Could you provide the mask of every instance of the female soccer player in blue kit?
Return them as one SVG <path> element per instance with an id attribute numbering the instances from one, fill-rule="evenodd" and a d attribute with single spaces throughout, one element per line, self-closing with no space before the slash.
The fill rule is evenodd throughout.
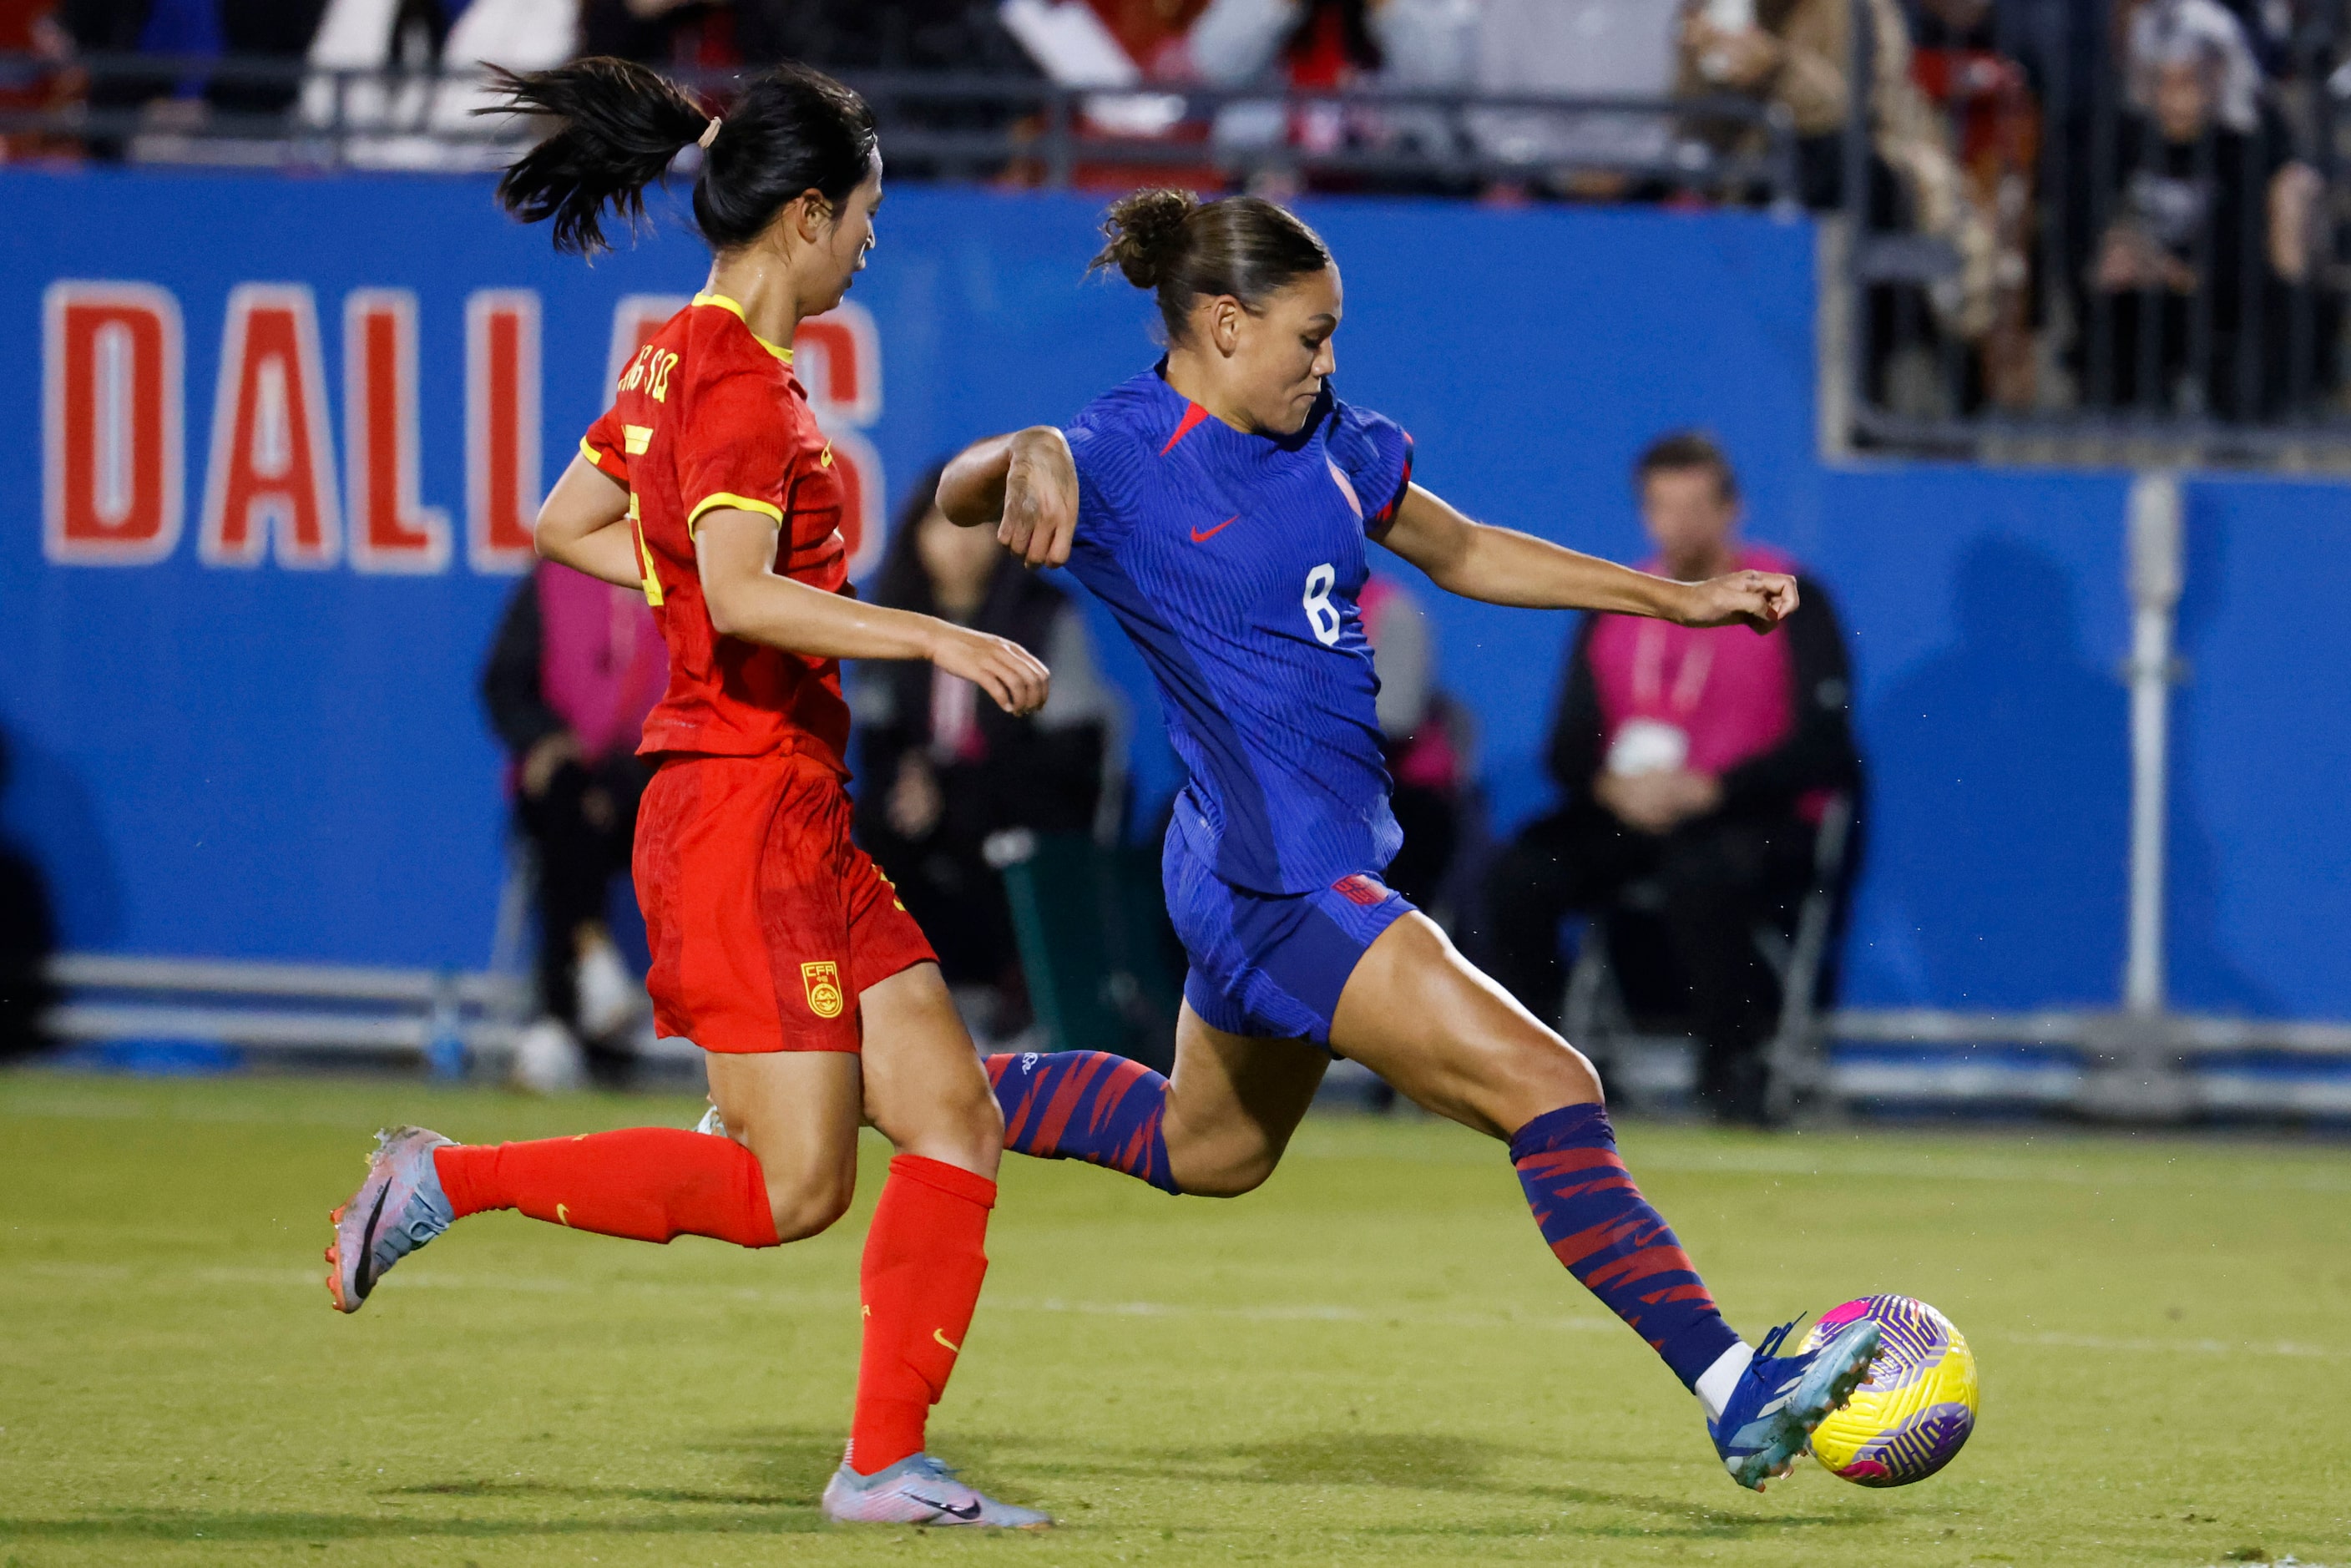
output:
<path id="1" fill-rule="evenodd" d="M 1235 1197 L 1270 1176 L 1333 1055 L 1360 1061 L 1425 1108 L 1506 1141 L 1542 1235 L 1564 1266 L 1650 1344 L 1698 1399 L 1732 1479 L 1752 1490 L 1790 1469 L 1811 1431 L 1866 1375 L 1878 1330 L 1864 1322 L 1810 1355 L 1775 1356 L 1792 1323 L 1750 1350 L 1726 1322 L 1677 1239 L 1625 1170 L 1592 1064 L 1460 956 L 1439 928 L 1377 879 L 1400 843 L 1378 746 L 1374 663 L 1357 612 L 1369 541 L 1382 543 L 1450 592 L 1500 604 L 1642 614 L 1702 626 L 1743 622 L 1763 632 L 1797 608 L 1792 578 L 1749 570 L 1699 583 L 1671 582 L 1468 518 L 1411 480 L 1411 439 L 1391 421 L 1338 401 L 1329 384 L 1343 304 L 1339 269 L 1316 235 L 1280 206 L 1249 196 L 1200 204 L 1185 193 L 1155 189 L 1115 204 L 1096 263 L 1155 293 L 1169 347 L 1162 364 L 1097 398 L 1065 432 L 1041 426 L 977 444 L 949 465 L 938 500 L 957 524 L 988 524 L 1031 565 L 1064 564 L 1113 611 L 1153 671 L 1190 780 L 1178 798 L 1162 862 L 1168 909 L 1190 958 L 1172 1078 L 1092 1051 L 990 1059 L 1010 1150 L 1108 1165 L 1173 1193 Z"/>

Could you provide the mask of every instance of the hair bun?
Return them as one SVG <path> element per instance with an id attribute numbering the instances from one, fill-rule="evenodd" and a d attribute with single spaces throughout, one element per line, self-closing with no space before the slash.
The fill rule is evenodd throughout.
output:
<path id="1" fill-rule="evenodd" d="M 1092 265 L 1096 268 L 1114 265 L 1132 285 L 1144 289 L 1155 289 L 1183 255 L 1186 222 L 1200 206 L 1196 195 L 1186 191 L 1155 187 L 1134 192 L 1113 204 L 1102 228 L 1107 243 Z"/>

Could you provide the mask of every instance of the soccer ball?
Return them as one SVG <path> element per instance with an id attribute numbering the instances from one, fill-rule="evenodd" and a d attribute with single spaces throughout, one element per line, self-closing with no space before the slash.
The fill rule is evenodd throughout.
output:
<path id="1" fill-rule="evenodd" d="M 1867 1377 L 1843 1408 L 1829 1415 L 1812 1435 L 1810 1451 L 1826 1469 L 1846 1479 L 1870 1487 L 1896 1487 L 1918 1481 L 1938 1471 L 1956 1456 L 1972 1431 L 1979 1405 L 1978 1369 L 1967 1342 L 1948 1318 L 1927 1303 L 1902 1295 L 1878 1295 L 1848 1301 L 1823 1314 L 1802 1343 L 1804 1351 L 1817 1350 L 1847 1326 L 1866 1317 L 1882 1324 L 1882 1340 Z"/>

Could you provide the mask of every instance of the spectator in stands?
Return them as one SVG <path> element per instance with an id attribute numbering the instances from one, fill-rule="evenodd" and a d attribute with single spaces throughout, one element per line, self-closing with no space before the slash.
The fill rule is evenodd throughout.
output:
<path id="1" fill-rule="evenodd" d="M 1683 96 L 1740 95 L 1774 102 L 1789 113 L 1798 138 L 1800 181 L 1807 206 L 1828 208 L 1842 201 L 1842 131 L 1854 95 L 1848 80 L 1851 0 L 1689 0 L 1682 20 L 1678 90 Z M 1970 198 L 1951 152 L 1949 128 L 1912 80 L 1909 29 L 1895 0 L 1868 0 L 1874 75 L 1866 95 L 1876 174 L 1893 189 L 1871 197 L 1877 207 L 1906 206 L 1917 232 L 1943 240 L 1957 256 L 1957 277 L 1929 294 L 1947 330 L 1972 342 L 1992 325 L 1995 252 L 1991 226 Z"/>
<path id="2" fill-rule="evenodd" d="M 627 1035 L 645 1009 L 644 992 L 614 944 L 607 918 L 614 879 L 629 872 L 638 803 L 652 770 L 636 754 L 643 720 L 666 686 L 668 656 L 641 592 L 610 586 L 558 565 L 544 562 L 516 590 L 498 629 L 482 680 L 489 721 L 510 755 L 516 826 L 533 852 L 538 934 L 537 980 L 541 1019 L 518 1052 L 517 1080 L 535 1089 L 564 1087 L 579 1079 L 584 1043 L 588 1063 L 608 1077 L 624 1070 L 630 1053 Z"/>
<path id="3" fill-rule="evenodd" d="M 37 1051 L 49 1043 L 43 1019 L 57 998 L 46 969 L 56 946 L 55 922 L 47 882 L 39 867 L 15 844 L 0 841 L 0 1062 Z M 5 737 L 0 737 L 0 796 L 5 796 L 9 761 Z"/>
<path id="4" fill-rule="evenodd" d="M 878 604 L 940 617 L 1017 642 L 1044 659 L 1054 676 L 1048 704 L 1033 716 L 1013 717 L 981 699 L 972 684 L 918 662 L 857 664 L 851 691 L 860 739 L 858 837 L 888 875 L 937 950 L 943 972 L 981 1039 L 1008 1037 L 1026 1023 L 1026 993 L 1002 881 L 987 861 L 986 844 L 1001 831 L 1093 834 L 1113 819 L 1120 803 L 1110 779 L 1119 758 L 1120 709 L 1099 671 L 1081 609 L 1061 590 L 999 548 L 991 530 L 956 528 L 935 507 L 939 466 L 920 478 L 900 516 L 872 594 Z"/>
<path id="5" fill-rule="evenodd" d="M 1406 587 L 1387 575 L 1374 574 L 1358 601 L 1366 636 L 1374 650 L 1379 678 L 1377 706 L 1385 764 L 1394 782 L 1391 804 L 1404 831 L 1404 847 L 1383 873 L 1386 883 L 1442 920 L 1446 915 L 1447 877 L 1460 846 L 1471 737 L 1468 715 L 1437 685 L 1435 638 L 1425 612 Z"/>
<path id="6" fill-rule="evenodd" d="M 2292 153 L 2290 135 L 2267 99 L 2258 66 L 2236 17 L 2213 0 L 2153 0 L 2130 16 L 2125 84 L 2130 110 L 2120 126 L 2112 220 L 2099 240 L 2090 284 L 2105 319 L 2092 321 L 2091 397 L 2097 398 L 2101 354 L 2111 401 L 2250 419 L 2273 407 L 2283 388 L 2291 316 L 2287 290 L 2309 277 L 2320 176 Z M 2152 339 L 2154 382 L 2144 375 L 2143 349 Z"/>
<path id="7" fill-rule="evenodd" d="M 1631 883 L 1647 884 L 1668 937 L 1670 967 L 1686 982 L 1701 1052 L 1700 1097 L 1724 1119 L 1761 1121 L 1768 1089 L 1761 1053 L 1777 1017 L 1777 981 L 1752 941 L 1755 925 L 1801 893 L 1811 873 L 1813 831 L 1829 796 L 1855 788 L 1859 763 L 1849 728 L 1847 662 L 1831 602 L 1818 582 L 1775 552 L 1740 542 L 1740 499 L 1729 462 L 1707 435 L 1680 432 L 1652 444 L 1634 471 L 1643 522 L 1658 552 L 1649 569 L 1686 581 L 1742 568 L 1799 572 L 1802 608 L 1765 637 L 1740 628 L 1692 630 L 1623 615 L 1588 616 L 1573 645 L 1550 747 L 1550 767 L 1567 803 L 1523 830 L 1489 873 L 1487 912 L 1498 958 L 1492 972 L 1541 1018 L 1558 1018 L 1564 991 L 1558 928 L 1568 911 L 1606 912 Z"/>

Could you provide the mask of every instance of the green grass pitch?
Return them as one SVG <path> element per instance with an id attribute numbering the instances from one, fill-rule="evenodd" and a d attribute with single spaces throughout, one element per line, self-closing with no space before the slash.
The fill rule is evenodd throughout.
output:
<path id="1" fill-rule="evenodd" d="M 1315 1119 L 1266 1190 L 1237 1202 L 1177 1201 L 1091 1167 L 1008 1159 L 987 1291 L 933 1445 L 988 1488 L 1056 1511 L 1064 1528 L 1034 1538 L 828 1528 L 814 1505 L 844 1435 L 856 1349 L 855 1265 L 882 1155 L 870 1146 L 859 1209 L 826 1238 L 759 1254 L 692 1239 L 658 1249 L 493 1215 L 470 1221 L 398 1271 L 355 1319 L 333 1315 L 319 1283 L 326 1210 L 355 1184 L 374 1126 L 413 1118 L 471 1141 L 695 1118 L 684 1099 L 538 1102 L 390 1082 L 149 1083 L 21 1074 L 0 1077 L 0 1568 L 75 1563 L 857 1563 L 930 1558 L 1036 1564 L 1501 1563 L 2198 1564 L 2280 1559 L 2351 1564 L 2351 1154 L 2339 1147 L 2096 1136 L 1818 1133 L 1772 1139 L 1634 1124 L 1626 1156 L 1745 1333 L 1876 1289 L 1916 1293 L 1949 1312 L 1979 1352 L 1986 1396 L 1980 1428 L 1951 1469 L 1913 1489 L 1874 1493 L 1804 1467 L 1759 1499 L 1720 1474 L 1691 1399 L 1543 1251 L 1499 1147 L 1443 1124 Z"/>

